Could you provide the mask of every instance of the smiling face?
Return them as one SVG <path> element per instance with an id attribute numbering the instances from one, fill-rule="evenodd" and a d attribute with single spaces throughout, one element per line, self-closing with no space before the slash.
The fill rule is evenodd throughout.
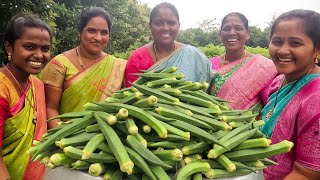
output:
<path id="1" fill-rule="evenodd" d="M 151 32 L 155 43 L 163 45 L 172 45 L 176 39 L 180 26 L 179 21 L 176 15 L 170 8 L 166 7 L 163 7 L 159 8 L 151 22 L 150 25 Z"/>
<path id="2" fill-rule="evenodd" d="M 302 20 L 297 18 L 294 18 L 289 20 L 279 22 L 279 23 L 276 27 L 274 32 L 271 37 L 269 47 L 269 52 L 274 63 L 277 69 L 280 74 L 285 74 L 286 78 L 289 82 L 298 79 L 303 76 L 307 74 L 314 65 L 317 54 L 317 50 L 314 46 L 312 39 L 308 36 L 305 33 L 303 25 Z"/>
<path id="3" fill-rule="evenodd" d="M 241 17 L 239 17 L 235 15 L 231 15 L 233 16 L 229 16 L 225 19 L 221 28 L 220 35 L 222 42 L 226 49 L 226 51 L 236 51 L 243 50 L 246 42 L 249 37 L 249 31 L 246 29 L 244 24 L 240 18 Z"/>
<path id="4" fill-rule="evenodd" d="M 31 74 L 38 74 L 44 67 L 50 58 L 50 52 L 51 42 L 49 32 L 43 28 L 25 27 L 21 36 L 21 37 L 15 40 L 13 45 L 6 42 L 5 43 L 6 52 L 12 56 L 11 61 L 8 63 L 16 68 L 14 69 L 19 69 L 22 73 Z"/>
<path id="5" fill-rule="evenodd" d="M 83 29 L 80 36 L 80 43 L 89 54 L 99 54 L 105 47 L 109 41 L 110 36 L 109 35 L 109 30 L 107 21 L 102 17 L 101 16 L 97 16 L 90 19 L 87 24 Z"/>

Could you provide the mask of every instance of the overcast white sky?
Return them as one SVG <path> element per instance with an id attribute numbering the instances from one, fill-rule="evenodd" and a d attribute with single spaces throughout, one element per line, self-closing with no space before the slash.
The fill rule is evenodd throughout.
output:
<path id="1" fill-rule="evenodd" d="M 143 4 L 147 3 L 148 7 L 152 8 L 156 5 L 162 2 L 168 2 L 176 6 L 179 12 L 181 27 L 181 29 L 194 28 L 199 27 L 199 22 L 202 22 L 203 20 L 216 18 L 218 23 L 220 23 L 223 17 L 230 12 L 236 11 L 240 12 L 246 16 L 249 21 L 249 25 L 254 26 L 258 26 L 262 28 L 265 28 L 271 20 L 279 15 L 284 12 L 294 9 L 310 9 L 316 11 L 320 13 L 320 0 L 254 0 L 138 0 Z"/>

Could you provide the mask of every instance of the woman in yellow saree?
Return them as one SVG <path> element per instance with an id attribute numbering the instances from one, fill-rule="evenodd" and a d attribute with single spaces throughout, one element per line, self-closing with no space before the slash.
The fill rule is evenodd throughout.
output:
<path id="1" fill-rule="evenodd" d="M 115 57 L 104 52 L 103 51 L 109 40 L 109 35 L 111 27 L 111 22 L 110 17 L 104 9 L 99 7 L 91 7 L 86 9 L 80 14 L 79 25 L 80 43 L 78 47 L 72 49 L 62 53 L 53 58 L 45 68 L 43 72 L 42 79 L 45 85 L 47 112 L 48 119 L 63 113 L 83 110 L 83 105 L 88 102 L 97 101 L 101 101 L 107 98 L 113 92 L 121 88 L 125 69 L 126 61 Z M 53 128 L 59 120 L 49 121 L 48 128 Z"/>
<path id="2" fill-rule="evenodd" d="M 29 74 L 38 74 L 50 59 L 50 49 L 52 37 L 52 32 L 49 26 L 37 17 L 33 15 L 28 15 L 20 14 L 15 16 L 9 21 L 4 37 L 4 45 L 9 61 L 6 66 L 0 69 L 0 179 L 6 179 L 19 180 L 24 179 L 29 180 L 41 180 L 44 173 L 45 167 L 38 162 L 30 162 L 30 157 L 26 152 L 32 145 L 33 140 L 40 140 L 42 136 L 47 130 L 45 101 L 44 96 L 44 85 L 40 80 Z"/>

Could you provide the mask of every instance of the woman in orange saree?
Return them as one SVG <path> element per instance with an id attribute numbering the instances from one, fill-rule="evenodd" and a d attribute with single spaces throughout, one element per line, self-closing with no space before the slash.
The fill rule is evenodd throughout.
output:
<path id="1" fill-rule="evenodd" d="M 97 101 L 101 101 L 105 99 L 115 91 L 121 88 L 125 70 L 126 60 L 115 58 L 115 57 L 104 52 L 103 50 L 109 41 L 109 35 L 111 27 L 111 22 L 109 14 L 102 8 L 98 7 L 91 7 L 84 10 L 80 15 L 79 24 L 80 43 L 78 47 L 72 49 L 62 53 L 53 58 L 45 68 L 42 75 L 42 79 L 45 85 L 47 112 L 48 119 L 63 113 L 83 110 L 83 105 L 88 102 Z M 55 120 L 48 123 L 49 128 L 56 127 L 56 122 L 61 120 Z"/>
<path id="2" fill-rule="evenodd" d="M 17 180 L 24 179 L 41 180 L 44 173 L 45 167 L 38 162 L 30 162 L 30 155 L 26 152 L 32 145 L 33 140 L 40 140 L 42 136 L 47 130 L 45 101 L 44 96 L 44 85 L 40 80 L 29 74 L 38 74 L 42 69 L 50 58 L 50 49 L 52 37 L 52 32 L 49 26 L 37 17 L 33 15 L 28 15 L 20 14 L 13 17 L 8 23 L 4 38 L 4 42 L 5 52 L 7 53 L 9 62 L 5 67 L 0 69 L 0 161 L 0 179 L 12 179 Z"/>

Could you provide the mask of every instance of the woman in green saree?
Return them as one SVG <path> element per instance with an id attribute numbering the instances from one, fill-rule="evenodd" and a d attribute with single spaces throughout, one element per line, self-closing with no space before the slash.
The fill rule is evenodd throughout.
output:
<path id="1" fill-rule="evenodd" d="M 111 22 L 109 14 L 102 8 L 98 7 L 91 7 L 84 10 L 80 16 L 78 28 L 80 36 L 80 43 L 78 47 L 72 49 L 62 53 L 53 58 L 45 68 L 43 72 L 42 79 L 45 85 L 47 112 L 48 119 L 63 113 L 83 110 L 83 105 L 88 102 L 105 100 L 113 92 L 121 88 L 125 69 L 126 61 L 115 57 L 104 52 L 103 51 L 109 40 L 109 35 L 111 28 Z M 49 128 L 55 128 L 57 120 L 48 123 Z"/>
<path id="2" fill-rule="evenodd" d="M 0 69 L 0 179 L 6 179 L 19 180 L 23 179 L 30 180 L 41 180 L 46 168 L 38 162 L 30 162 L 30 157 L 27 151 L 32 145 L 33 140 L 40 140 L 42 136 L 47 130 L 45 101 L 44 96 L 44 87 L 42 82 L 38 79 L 30 74 L 38 74 L 50 59 L 50 48 L 52 40 L 52 32 L 49 26 L 37 17 L 33 15 L 20 14 L 13 17 L 8 24 L 4 36 L 4 49 L 8 57 L 9 62 L 4 67 Z"/>

